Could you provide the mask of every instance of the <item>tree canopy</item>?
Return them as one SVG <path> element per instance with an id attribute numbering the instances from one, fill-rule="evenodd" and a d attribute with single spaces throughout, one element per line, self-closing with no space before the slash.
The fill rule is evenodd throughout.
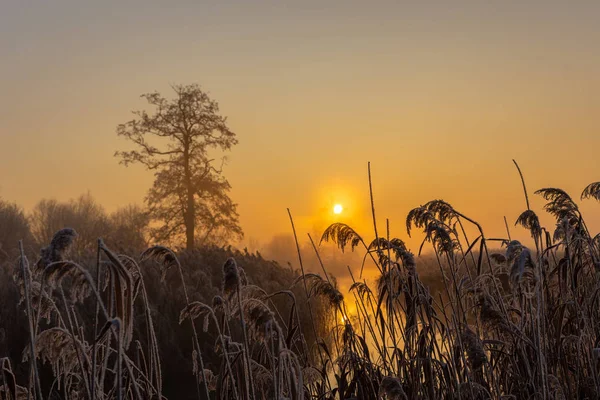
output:
<path id="1" fill-rule="evenodd" d="M 157 223 L 153 229 L 153 236 L 157 241 L 173 243 L 185 238 L 186 248 L 191 249 L 197 244 L 222 242 L 232 238 L 239 238 L 243 235 L 238 218 L 237 205 L 229 198 L 230 185 L 222 173 L 225 157 L 215 164 L 214 152 L 226 152 L 238 142 L 235 133 L 228 128 L 226 117 L 220 116 L 218 103 L 210 98 L 197 84 L 172 86 L 176 96 L 170 100 L 155 92 L 142 95 L 154 109 L 152 115 L 145 111 L 133 111 L 136 118 L 117 127 L 117 134 L 135 144 L 136 149 L 128 151 L 118 151 L 114 154 L 125 164 L 138 163 L 155 172 L 155 180 L 146 197 L 150 215 Z"/>

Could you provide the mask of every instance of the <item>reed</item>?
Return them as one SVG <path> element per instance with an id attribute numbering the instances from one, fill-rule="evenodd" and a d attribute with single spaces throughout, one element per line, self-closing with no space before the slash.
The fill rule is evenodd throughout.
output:
<path id="1" fill-rule="evenodd" d="M 529 200 L 523 172 L 515 160 L 527 207 L 516 219 L 514 224 L 527 230 L 533 241 L 532 249 L 511 237 L 505 217 L 506 238 L 489 238 L 479 223 L 443 200 L 432 200 L 411 210 L 405 222 L 408 237 L 420 231 L 423 238 L 416 257 L 401 238 L 390 237 L 390 223 L 377 227 L 373 183 L 369 164 L 369 185 L 373 235 L 359 233 L 348 224 L 335 223 L 326 229 L 317 243 L 308 235 L 321 273 L 307 272 L 291 213 L 288 209 L 300 268 L 291 287 L 271 291 L 252 281 L 236 258 L 229 258 L 220 269 L 221 288 L 204 302 L 199 302 L 179 260 L 187 254 L 156 245 L 137 257 L 115 253 L 99 239 L 95 262 L 89 268 L 69 258 L 69 249 L 78 236 L 73 229 L 61 229 L 42 252 L 32 271 L 22 248 L 14 276 L 28 323 L 29 340 L 21 361 L 30 369 L 26 382 L 18 382 L 9 358 L 0 358 L 0 399 L 163 399 L 163 372 L 153 299 L 147 288 L 149 263 L 159 268 L 162 283 L 170 270 L 177 275 L 186 306 L 179 310 L 179 323 L 188 326 L 192 333 L 191 363 L 199 399 L 261 400 L 266 399 L 320 400 L 374 399 L 597 399 L 600 395 L 600 236 L 592 234 L 575 199 L 559 188 L 544 188 L 534 192 L 546 201 L 544 211 L 555 217 L 556 225 L 552 231 L 542 225 Z M 347 267 L 352 284 L 347 294 L 341 292 L 321 256 L 319 246 L 328 241 L 343 251 L 362 251 L 363 263 Z M 431 288 L 423 278 L 422 253 L 427 250 L 433 255 L 442 289 Z M 580 195 L 582 201 L 600 201 L 600 181 L 587 186 Z M 361 275 L 369 262 L 379 278 L 369 281 Z M 330 321 L 328 332 L 322 335 L 317 327 L 322 320 Z M 48 364 L 52 373 L 42 373 Z M 477 232 L 470 239 L 466 232 Z"/>

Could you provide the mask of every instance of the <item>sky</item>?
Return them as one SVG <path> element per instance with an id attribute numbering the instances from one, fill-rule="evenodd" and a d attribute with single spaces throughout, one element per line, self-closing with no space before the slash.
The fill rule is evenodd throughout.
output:
<path id="1" fill-rule="evenodd" d="M 291 233 L 286 207 L 291 209 L 300 235 L 318 234 L 334 220 L 346 221 L 366 237 L 372 237 L 366 162 L 371 162 L 375 203 L 380 231 L 389 217 L 392 235 L 405 239 L 415 251 L 420 240 L 407 238 L 404 222 L 408 210 L 439 197 L 482 224 L 488 236 L 505 236 L 504 215 L 511 226 L 525 206 L 519 178 L 511 160 L 517 159 L 525 175 L 534 210 L 541 212 L 543 200 L 531 192 L 542 187 L 561 187 L 577 198 L 586 184 L 600 180 L 600 49 L 600 2 L 596 1 L 350 1 L 30 1 L 0 0 L 0 197 L 30 209 L 42 198 L 70 199 L 88 191 L 110 211 L 130 203 L 141 204 L 154 176 L 140 166 L 122 167 L 112 153 L 131 147 L 114 133 L 117 125 L 132 118 L 130 111 L 146 107 L 139 95 L 156 90 L 171 98 L 170 84 L 198 83 L 218 101 L 240 143 L 229 153 L 225 173 L 233 188 L 230 196 L 237 202 L 246 245 L 259 249 L 278 235 Z M 600 204 L 587 201 L 581 207 L 592 230 L 600 231 Z M 346 208 L 338 217 L 331 212 L 337 202 Z M 512 227 L 513 236 L 527 235 L 522 229 Z M 544 216 L 541 221 L 552 227 L 552 220 Z"/>

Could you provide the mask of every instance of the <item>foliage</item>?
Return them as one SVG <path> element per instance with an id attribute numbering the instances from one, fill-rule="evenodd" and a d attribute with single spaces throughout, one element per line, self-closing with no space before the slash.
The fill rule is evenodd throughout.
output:
<path id="1" fill-rule="evenodd" d="M 38 364 L 45 399 L 51 394 L 74 398 L 77 391 L 83 389 L 80 379 L 67 380 L 65 374 L 81 373 L 76 365 L 71 365 L 66 372 L 61 365 L 66 360 L 76 361 L 76 353 L 68 353 L 74 344 L 63 333 L 70 332 L 69 319 L 84 322 L 80 327 L 84 332 L 74 332 L 78 342 L 74 345 L 86 347 L 91 362 L 90 346 L 99 335 L 92 332 L 105 326 L 104 338 L 115 347 L 115 341 L 106 337 L 126 320 L 133 322 L 132 340 L 128 350 L 124 348 L 125 362 L 132 362 L 133 371 L 140 367 L 136 357 L 142 357 L 147 364 L 155 363 L 153 375 L 160 368 L 163 395 L 173 398 L 197 398 L 193 374 L 194 354 L 202 354 L 205 369 L 218 371 L 221 366 L 222 343 L 214 330 L 213 320 L 208 331 L 198 328 L 197 334 L 200 352 L 196 352 L 190 338 L 194 336 L 188 319 L 178 319 L 188 303 L 183 288 L 187 289 L 190 304 L 201 302 L 215 308 L 220 324 L 225 303 L 219 303 L 219 298 L 226 299 L 221 293 L 222 265 L 233 256 L 243 277 L 242 304 L 247 306 L 249 315 L 256 315 L 249 322 L 248 329 L 255 329 L 254 320 L 265 321 L 250 307 L 266 293 L 280 293 L 262 301 L 272 307 L 278 325 L 287 326 L 290 313 L 298 318 L 294 332 L 315 343 L 311 332 L 301 332 L 308 325 L 309 317 L 299 306 L 291 306 L 298 301 L 307 301 L 300 290 L 287 291 L 298 277 L 296 272 L 264 259 L 259 255 L 216 246 L 205 246 L 190 252 L 181 251 L 176 254 L 164 247 L 162 255 L 154 250 L 151 257 L 144 255 L 132 258 L 124 255 L 114 255 L 101 259 L 100 285 L 92 285 L 86 280 L 91 276 L 96 277 L 96 256 L 87 252 L 78 255 L 74 250 L 81 235 L 75 236 L 74 231 L 64 230 L 58 233 L 44 252 L 47 256 L 40 259 L 31 270 L 31 302 L 34 310 L 40 309 L 38 321 L 42 344 L 48 343 L 50 338 L 57 340 L 58 348 L 42 346 L 38 353 L 41 360 Z M 0 355 L 8 357 L 16 368 L 14 372 L 19 383 L 27 382 L 27 362 L 22 358 L 27 342 L 27 318 L 23 318 L 24 296 L 23 274 L 10 264 L 4 264 L 1 269 L 0 284 L 0 322 Z M 96 326 L 92 286 L 98 287 L 105 308 L 114 312 L 109 319 L 100 317 Z M 227 345 L 232 347 L 234 342 L 241 343 L 241 328 L 238 317 L 228 323 Z M 134 297 L 133 310 L 129 312 L 117 304 L 126 304 L 129 286 Z M 99 358 L 97 374 L 107 365 L 114 372 L 113 359 L 107 363 Z M 325 335 L 328 321 L 317 321 L 319 335 Z M 324 315 L 324 304 L 313 300 L 318 315 Z M 113 382 L 114 374 L 107 370 L 103 378 L 107 385 Z M 104 396 L 114 396 L 113 387 L 107 387 Z M 42 276 L 45 276 L 43 294 L 40 298 Z M 68 260 L 72 255 L 79 258 L 78 264 Z M 259 281 L 264 292 L 250 283 Z M 146 365 L 143 373 L 150 374 L 152 366 Z M 118 296 L 112 306 L 108 296 Z M 16 274 L 17 286 L 13 284 L 11 274 Z M 63 389 L 56 388 L 59 378 Z M 73 386 L 70 394 L 65 384 Z M 20 302 L 20 310 L 13 306 Z M 157 386 L 156 375 L 152 386 Z M 160 357 L 160 367 L 156 362 Z M 108 320 L 113 324 L 107 327 Z"/>

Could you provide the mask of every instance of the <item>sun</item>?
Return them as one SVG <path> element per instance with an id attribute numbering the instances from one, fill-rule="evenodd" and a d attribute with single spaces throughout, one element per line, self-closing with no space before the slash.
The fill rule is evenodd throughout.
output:
<path id="1" fill-rule="evenodd" d="M 333 208 L 334 215 L 335 214 L 341 214 L 343 210 L 343 206 L 340 204 L 335 204 Z"/>

